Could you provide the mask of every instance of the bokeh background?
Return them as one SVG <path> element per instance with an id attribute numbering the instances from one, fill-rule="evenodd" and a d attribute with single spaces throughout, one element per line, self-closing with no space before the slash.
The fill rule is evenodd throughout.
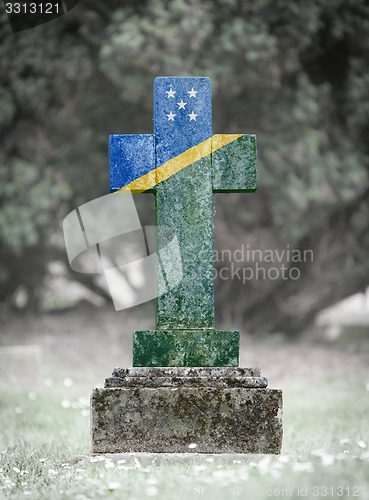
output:
<path id="1" fill-rule="evenodd" d="M 152 133 L 152 80 L 159 75 L 208 75 L 213 81 L 213 133 L 256 133 L 258 138 L 258 191 L 254 194 L 215 194 L 215 248 L 219 251 L 246 248 L 281 252 L 285 250 L 312 251 L 314 262 L 284 262 L 286 266 L 299 268 L 300 279 L 247 279 L 216 280 L 216 327 L 237 328 L 248 335 L 275 334 L 290 338 L 317 327 L 315 319 L 318 312 L 355 293 L 364 293 L 369 282 L 369 64 L 369 8 L 364 0 L 310 0 L 306 2 L 259 0 L 250 3 L 239 0 L 136 0 L 96 2 L 81 0 L 71 12 L 52 22 L 13 35 L 4 11 L 0 17 L 0 134 L 0 308 L 3 321 L 80 307 L 108 310 L 114 315 L 141 317 L 154 318 L 154 303 L 135 307 L 130 312 L 116 313 L 107 293 L 94 276 L 74 273 L 67 262 L 61 227 L 63 217 L 77 206 L 108 193 L 108 135 L 114 133 Z M 136 198 L 143 224 L 152 222 L 153 212 L 152 195 L 142 195 Z M 368 305 L 364 295 L 357 296 L 365 312 Z M 341 327 L 335 324 L 331 335 L 338 337 Z M 238 266 L 251 266 L 246 257 Z M 364 320 L 359 328 L 369 332 Z M 218 270 L 226 264 L 217 261 Z"/>

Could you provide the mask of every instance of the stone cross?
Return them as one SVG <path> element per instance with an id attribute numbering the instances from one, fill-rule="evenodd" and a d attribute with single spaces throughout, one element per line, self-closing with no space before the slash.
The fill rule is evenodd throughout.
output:
<path id="1" fill-rule="evenodd" d="M 154 193 L 156 225 L 175 229 L 181 253 L 183 278 L 178 287 L 156 298 L 156 331 L 134 331 L 133 366 L 238 366 L 239 346 L 239 331 L 215 331 L 214 303 L 213 222 L 213 192 L 252 192 L 256 190 L 256 135 L 242 134 L 212 135 L 211 83 L 208 77 L 157 77 L 154 82 L 154 134 L 111 135 L 109 143 L 110 159 L 110 191 L 129 189 L 132 193 L 143 192 Z"/>

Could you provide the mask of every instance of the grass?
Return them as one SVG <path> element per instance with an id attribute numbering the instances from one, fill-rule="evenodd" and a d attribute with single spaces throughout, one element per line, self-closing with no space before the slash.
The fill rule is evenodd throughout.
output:
<path id="1" fill-rule="evenodd" d="M 123 462 L 114 463 L 108 459 L 71 465 L 70 459 L 75 455 L 90 453 L 88 402 L 89 386 L 46 387 L 37 391 L 2 390 L 0 394 L 0 498 L 22 499 L 28 497 L 34 499 L 137 499 L 155 497 L 162 499 L 187 498 L 213 499 L 286 497 L 291 498 L 369 498 L 369 428 L 368 424 L 369 398 L 365 380 L 341 378 L 326 379 L 318 384 L 297 381 L 284 385 L 284 443 L 281 458 L 260 457 L 248 464 L 237 463 L 221 464 L 209 457 L 194 465 L 144 465 L 137 460 L 131 465 Z"/>

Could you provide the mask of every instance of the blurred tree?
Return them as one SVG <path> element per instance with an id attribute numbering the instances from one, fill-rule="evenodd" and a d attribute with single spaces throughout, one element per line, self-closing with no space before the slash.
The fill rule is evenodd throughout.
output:
<path id="1" fill-rule="evenodd" d="M 80 203 L 108 193 L 107 138 L 109 133 L 150 133 L 152 129 L 152 81 L 156 75 L 209 75 L 213 82 L 214 133 L 255 132 L 259 138 L 259 189 L 256 195 L 216 195 L 216 244 L 218 249 L 293 249 L 314 251 L 314 262 L 285 262 L 286 266 L 299 268 L 301 279 L 237 279 L 216 281 L 217 319 L 242 327 L 251 333 L 259 331 L 283 331 L 291 334 L 306 326 L 318 310 L 366 286 L 369 281 L 368 247 L 369 133 L 369 8 L 364 0 L 313 0 L 299 4 L 288 0 L 248 2 L 240 0 L 193 0 L 107 1 L 102 5 L 86 0 L 61 19 L 12 36 L 4 14 L 1 19 L 0 74 L 1 179 L 0 248 L 0 300 L 7 300 L 21 284 L 27 289 L 33 306 L 49 260 L 64 258 L 52 238 L 63 215 Z M 256 265 L 245 257 L 236 265 L 242 268 Z M 231 266 L 223 261 L 215 262 L 218 269 Z M 282 264 L 259 262 L 264 267 Z"/>

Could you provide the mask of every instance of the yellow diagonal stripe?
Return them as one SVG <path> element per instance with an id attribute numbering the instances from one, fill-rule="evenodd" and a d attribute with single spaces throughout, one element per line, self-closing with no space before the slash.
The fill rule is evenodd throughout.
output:
<path id="1" fill-rule="evenodd" d="M 125 190 L 129 190 L 137 193 L 145 191 L 152 188 L 159 183 L 167 179 L 184 168 L 201 159 L 242 136 L 242 134 L 220 134 L 218 135 L 214 135 L 210 138 L 187 150 L 181 154 L 175 157 L 153 170 L 120 189 L 120 191 Z"/>

